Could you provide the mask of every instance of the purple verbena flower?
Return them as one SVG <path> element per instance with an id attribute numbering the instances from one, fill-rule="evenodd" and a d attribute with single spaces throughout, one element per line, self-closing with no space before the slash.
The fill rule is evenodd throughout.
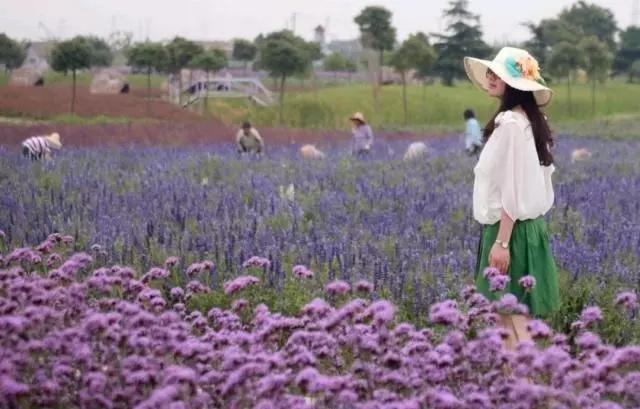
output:
<path id="1" fill-rule="evenodd" d="M 615 306 L 620 306 L 630 312 L 635 310 L 638 306 L 637 299 L 637 294 L 632 291 L 624 291 L 616 295 L 615 302 Z"/>
<path id="2" fill-rule="evenodd" d="M 243 290 L 249 287 L 257 284 L 260 280 L 256 277 L 248 275 L 246 276 L 241 276 L 231 281 L 224 283 L 223 288 L 226 295 L 231 295 Z"/>
<path id="3" fill-rule="evenodd" d="M 271 262 L 267 259 L 262 257 L 257 256 L 253 256 L 244 262 L 243 265 L 244 268 L 253 267 L 269 268 L 271 266 Z"/>
<path id="4" fill-rule="evenodd" d="M 536 283 L 536 278 L 530 275 L 528 275 L 523 277 L 518 281 L 519 285 L 527 292 L 529 292 L 535 287 Z"/>
<path id="5" fill-rule="evenodd" d="M 372 293 L 374 289 L 374 284 L 366 280 L 359 280 L 354 286 L 356 291 L 359 292 L 367 294 L 371 294 Z"/>
<path id="6" fill-rule="evenodd" d="M 341 280 L 337 280 L 330 283 L 325 286 L 325 290 L 327 294 L 335 296 L 338 295 L 340 296 L 345 295 L 351 290 L 350 285 L 346 282 Z"/>
<path id="7" fill-rule="evenodd" d="M 602 312 L 600 308 L 596 306 L 592 306 L 584 309 L 581 314 L 580 319 L 584 324 L 588 327 L 598 322 L 602 321 L 603 317 Z"/>
<path id="8" fill-rule="evenodd" d="M 314 273 L 305 266 L 303 265 L 297 265 L 292 268 L 292 272 L 294 276 L 294 277 L 302 279 L 308 279 L 313 278 L 314 274 Z"/>
<path id="9" fill-rule="evenodd" d="M 504 291 L 507 285 L 510 281 L 510 277 L 506 275 L 494 275 L 489 278 L 489 290 L 492 292 L 499 292 Z"/>

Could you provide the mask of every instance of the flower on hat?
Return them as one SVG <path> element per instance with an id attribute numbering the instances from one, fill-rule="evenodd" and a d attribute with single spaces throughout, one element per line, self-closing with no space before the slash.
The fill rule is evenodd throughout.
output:
<path id="1" fill-rule="evenodd" d="M 515 78 L 523 78 L 537 82 L 545 86 L 546 84 L 540 73 L 539 65 L 536 59 L 529 55 L 521 57 L 517 60 L 512 57 L 507 58 L 505 62 L 509 75 Z"/>

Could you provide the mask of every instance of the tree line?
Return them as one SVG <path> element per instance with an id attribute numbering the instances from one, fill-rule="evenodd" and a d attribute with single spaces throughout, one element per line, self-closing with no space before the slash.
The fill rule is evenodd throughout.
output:
<path id="1" fill-rule="evenodd" d="M 400 43 L 392 23 L 392 12 L 384 7 L 373 6 L 365 7 L 353 20 L 359 28 L 361 46 L 377 56 L 366 63 L 350 60 L 338 52 L 325 56 L 317 43 L 308 42 L 286 29 L 259 36 L 252 41 L 241 39 L 234 41 L 231 58 L 267 72 L 277 81 L 280 101 L 279 117 L 282 121 L 286 82 L 289 77 L 313 74 L 313 63 L 322 60 L 325 70 L 340 72 L 355 72 L 359 65 L 366 65 L 371 70 L 378 69 L 372 82 L 374 110 L 378 109 L 379 88 L 382 82 L 382 66 L 390 66 L 400 75 L 403 92 L 404 120 L 408 122 L 406 88 L 411 75 L 425 85 L 437 77 L 447 86 L 454 86 L 457 81 L 466 79 L 461 60 L 468 55 L 487 59 L 497 51 L 497 46 L 491 46 L 484 41 L 480 17 L 469 10 L 469 0 L 451 0 L 443 13 L 444 31 L 439 33 L 416 32 Z M 597 86 L 612 75 L 626 75 L 629 82 L 640 79 L 640 27 L 632 26 L 620 31 L 612 12 L 606 8 L 579 0 L 555 17 L 535 23 L 530 21 L 521 23 L 530 31 L 530 39 L 520 45 L 530 51 L 547 71 L 542 74 L 549 80 L 566 82 L 569 99 L 568 110 L 573 113 L 572 88 L 580 71 L 585 73 L 591 85 L 592 107 L 595 113 L 595 95 Z M 199 44 L 181 37 L 176 37 L 168 43 L 142 42 L 127 46 L 125 52 L 129 66 L 147 75 L 148 96 L 151 88 L 151 74 L 156 73 L 176 74 L 182 91 L 180 71 L 184 68 L 200 69 L 206 72 L 207 77 L 228 65 L 228 55 L 220 49 L 206 50 Z M 96 37 L 79 36 L 72 39 L 56 43 L 51 52 L 50 63 L 54 70 L 72 74 L 73 80 L 72 112 L 75 99 L 75 77 L 77 71 L 94 66 L 106 66 L 111 64 L 113 53 L 105 41 Z M 25 57 L 28 44 L 18 42 L 0 33 L 0 62 L 9 70 L 20 66 Z"/>

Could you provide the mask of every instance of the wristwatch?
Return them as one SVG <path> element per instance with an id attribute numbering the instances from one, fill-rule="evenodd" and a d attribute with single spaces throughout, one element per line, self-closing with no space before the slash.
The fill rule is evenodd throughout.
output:
<path id="1" fill-rule="evenodd" d="M 509 243 L 508 241 L 504 241 L 497 239 L 496 239 L 495 243 L 499 245 L 504 249 L 508 249 L 509 247 Z"/>

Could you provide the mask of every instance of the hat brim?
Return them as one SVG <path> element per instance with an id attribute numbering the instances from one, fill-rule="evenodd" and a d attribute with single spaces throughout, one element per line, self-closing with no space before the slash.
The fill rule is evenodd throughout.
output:
<path id="1" fill-rule="evenodd" d="M 365 118 L 357 117 L 350 117 L 349 119 L 352 121 L 358 121 L 364 123 L 365 123 L 367 122 L 363 119 Z"/>
<path id="2" fill-rule="evenodd" d="M 496 75 L 511 87 L 523 91 L 532 91 L 539 107 L 543 107 L 549 105 L 553 97 L 553 91 L 549 88 L 533 80 L 522 78 L 515 78 L 509 75 L 505 66 L 497 62 L 470 57 L 464 57 L 464 64 L 465 70 L 470 80 L 479 88 L 487 93 L 489 88 L 488 80 L 486 76 L 487 69 L 491 69 Z"/>
<path id="3" fill-rule="evenodd" d="M 59 134 L 55 133 L 53 133 L 45 137 L 50 145 L 54 148 L 59 150 L 62 146 L 62 142 L 61 144 Z"/>

